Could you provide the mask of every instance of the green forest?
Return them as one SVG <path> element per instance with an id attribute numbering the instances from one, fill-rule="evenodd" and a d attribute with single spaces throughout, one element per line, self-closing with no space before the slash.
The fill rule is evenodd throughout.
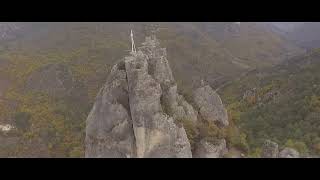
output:
<path id="1" fill-rule="evenodd" d="M 221 91 L 223 98 L 227 104 L 229 112 L 232 118 L 238 125 L 242 132 L 246 134 L 246 140 L 249 145 L 251 154 L 259 152 L 263 142 L 266 139 L 271 139 L 283 147 L 293 147 L 303 154 L 319 154 L 319 136 L 320 129 L 319 119 L 320 75 L 319 70 L 320 66 L 319 59 L 320 55 L 319 50 L 315 50 L 305 55 L 293 58 L 277 66 L 276 70 L 268 68 L 267 69 L 255 70 L 239 81 L 233 83 Z M 254 89 L 250 95 L 244 97 L 245 91 Z"/>
<path id="2" fill-rule="evenodd" d="M 160 23 L 161 30 L 155 34 L 161 40 L 162 46 L 167 48 L 168 59 L 181 94 L 188 100 L 201 79 L 205 79 L 214 89 L 226 83 L 218 92 L 228 111 L 230 125 L 220 131 L 212 124 L 193 124 L 184 122 L 191 144 L 200 136 L 226 138 L 228 148 L 240 151 L 249 157 L 260 157 L 262 143 L 267 139 L 275 141 L 282 147 L 293 147 L 303 154 L 320 155 L 320 50 L 316 49 L 305 54 L 286 59 L 287 51 L 301 52 L 300 48 L 292 45 L 272 33 L 268 33 L 249 23 L 239 32 L 240 36 L 231 36 L 229 31 L 222 33 L 220 28 L 225 29 L 227 24 L 211 25 L 207 27 L 199 23 Z M 3 42 L 0 46 L 0 76 L 10 79 L 9 87 L 1 94 L 0 88 L 0 122 L 13 123 L 15 129 L 9 133 L 0 133 L 0 138 L 6 138 L 0 145 L 0 157 L 84 157 L 85 121 L 99 90 L 105 82 L 112 66 L 127 54 L 130 47 L 128 29 L 134 28 L 137 45 L 141 43 L 145 35 L 149 35 L 153 26 L 145 23 L 97 23 L 48 23 L 46 24 L 35 24 L 30 35 Z M 40 84 L 49 82 L 62 82 L 63 86 L 49 87 Z M 61 75 L 58 80 L 53 76 L 47 76 L 48 72 Z M 239 79 L 233 80 L 243 74 L 247 73 Z M 244 43 L 251 48 L 243 48 Z"/>

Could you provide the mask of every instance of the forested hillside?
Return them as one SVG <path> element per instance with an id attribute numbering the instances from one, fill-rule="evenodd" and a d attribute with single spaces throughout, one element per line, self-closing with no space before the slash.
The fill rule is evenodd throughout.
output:
<path id="1" fill-rule="evenodd" d="M 133 28 L 136 44 L 140 44 L 145 35 L 155 33 L 167 51 L 169 62 L 172 68 L 173 74 L 179 85 L 179 91 L 187 95 L 198 85 L 202 78 L 215 88 L 252 69 L 269 66 L 279 63 L 290 54 L 300 53 L 301 49 L 296 47 L 278 36 L 257 26 L 253 23 L 243 23 L 239 25 L 232 23 L 4 23 L 0 28 L 1 36 L 0 43 L 0 123 L 13 125 L 16 129 L 8 134 L 4 133 L 0 135 L 0 156 L 9 157 L 23 156 L 60 157 L 83 157 L 85 120 L 97 93 L 105 81 L 113 64 L 129 52 L 130 46 L 129 31 Z"/>
<path id="2" fill-rule="evenodd" d="M 289 60 L 276 67 L 256 70 L 251 72 L 240 80 L 234 82 L 220 91 L 223 96 L 224 102 L 228 104 L 228 109 L 233 121 L 240 127 L 240 130 L 246 134 L 246 138 L 252 154 L 260 152 L 262 144 L 265 139 L 271 139 L 283 146 L 293 147 L 303 154 L 315 154 L 319 155 L 320 135 L 319 113 L 320 107 L 320 75 L 319 71 L 320 65 L 320 55 L 319 50 L 315 50 L 305 55 L 299 56 Z"/>

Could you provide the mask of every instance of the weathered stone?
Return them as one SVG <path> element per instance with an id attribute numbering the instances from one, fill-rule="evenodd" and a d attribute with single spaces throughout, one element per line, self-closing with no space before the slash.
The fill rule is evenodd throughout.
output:
<path id="1" fill-rule="evenodd" d="M 121 64 L 116 64 L 113 68 L 105 86 L 100 91 L 96 99 L 96 101 L 87 119 L 86 136 L 86 149 L 85 156 L 88 157 L 135 157 L 134 142 L 134 137 L 129 109 L 128 85 L 127 84 L 126 73 Z"/>
<path id="2" fill-rule="evenodd" d="M 147 38 L 144 46 L 137 52 L 127 57 L 113 68 L 108 80 L 105 86 L 98 95 L 94 106 L 87 120 L 86 153 L 86 157 L 145 157 L 158 158 L 162 157 L 171 158 L 183 158 L 192 157 L 191 148 L 184 128 L 175 124 L 176 113 L 179 116 L 185 115 L 184 106 L 189 114 L 192 110 L 177 93 L 175 88 L 173 94 L 163 89 L 166 83 L 175 84 L 166 56 L 165 49 L 159 48 L 157 39 Z M 163 99 L 165 99 L 169 106 L 175 111 L 179 111 L 179 102 L 181 105 L 180 112 L 165 113 Z"/>
<path id="3" fill-rule="evenodd" d="M 224 106 L 220 97 L 211 87 L 207 85 L 208 86 L 201 87 L 196 90 L 193 95 L 195 104 L 196 104 L 198 110 L 203 119 L 209 122 L 214 122 L 221 126 L 227 126 L 229 125 L 227 112 Z"/>
<path id="4" fill-rule="evenodd" d="M 173 77 L 172 72 L 166 57 L 166 48 L 159 48 L 159 42 L 153 37 L 151 38 L 146 38 L 146 42 L 137 51 L 126 57 L 116 65 L 113 68 L 104 88 L 101 89 L 96 99 L 94 106 L 87 119 L 86 152 L 86 157 L 134 157 L 165 158 L 187 158 L 192 157 L 191 147 L 185 130 L 182 124 L 176 122 L 180 120 L 186 121 L 197 122 L 198 112 L 187 102 L 183 96 L 179 94 L 177 85 Z M 212 90 L 210 86 L 206 86 L 197 90 L 195 94 L 195 100 L 203 118 L 208 121 L 214 121 L 223 126 L 228 125 L 228 119 L 226 111 L 219 96 Z M 195 154 L 199 157 L 222 157 L 227 151 L 225 139 L 215 143 L 202 139 L 197 146 Z"/>
<path id="5" fill-rule="evenodd" d="M 266 140 L 263 145 L 262 150 L 262 154 L 260 155 L 264 158 L 277 158 L 279 153 L 278 144 L 269 140 Z"/>
<path id="6" fill-rule="evenodd" d="M 166 109 L 166 111 L 169 115 L 173 116 L 174 119 L 179 120 L 183 119 L 184 120 L 189 120 L 195 123 L 197 120 L 197 116 L 198 114 L 190 104 L 185 100 L 183 96 L 179 95 L 177 91 L 177 85 L 176 84 L 172 85 L 169 85 L 169 87 L 166 87 L 166 85 L 161 86 L 165 88 L 163 88 L 162 102 Z"/>
<path id="7" fill-rule="evenodd" d="M 279 154 L 279 158 L 298 158 L 300 157 L 299 152 L 294 149 L 290 148 L 284 148 Z"/>
<path id="8" fill-rule="evenodd" d="M 198 143 L 194 152 L 193 157 L 200 158 L 221 158 L 226 154 L 228 150 L 227 151 L 226 143 L 225 139 L 222 139 L 217 142 L 214 143 L 206 141 L 207 140 L 202 140 Z"/>
<path id="9" fill-rule="evenodd" d="M 185 155 L 181 157 L 191 157 L 190 144 L 186 138 L 183 143 L 179 142 L 185 135 L 181 135 L 181 131 L 174 122 L 173 118 L 167 115 L 163 110 L 161 102 L 162 91 L 160 83 L 151 76 L 148 72 L 148 56 L 139 51 L 135 57 L 131 56 L 126 58 L 125 65 L 128 78 L 129 94 L 131 115 L 132 117 L 137 153 L 137 157 L 178 157 L 178 154 Z"/>
<path id="10" fill-rule="evenodd" d="M 171 69 L 168 61 L 166 57 L 166 48 L 158 48 L 159 42 L 154 36 L 152 37 L 148 37 L 142 47 L 138 48 L 148 57 L 148 72 L 161 86 L 162 90 L 162 94 L 161 98 L 163 106 L 165 106 L 165 111 L 176 120 L 184 119 L 196 122 L 197 118 L 197 113 L 189 103 L 182 96 L 178 94 L 177 90 L 177 86 L 173 77 Z"/>

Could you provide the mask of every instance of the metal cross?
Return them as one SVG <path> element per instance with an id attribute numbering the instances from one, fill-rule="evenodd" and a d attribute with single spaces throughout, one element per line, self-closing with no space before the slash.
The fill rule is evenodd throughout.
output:
<path id="1" fill-rule="evenodd" d="M 131 46 L 132 44 L 131 48 L 132 46 L 131 53 L 134 53 L 135 55 L 136 51 L 135 45 L 133 37 L 133 32 L 131 28 Z"/>

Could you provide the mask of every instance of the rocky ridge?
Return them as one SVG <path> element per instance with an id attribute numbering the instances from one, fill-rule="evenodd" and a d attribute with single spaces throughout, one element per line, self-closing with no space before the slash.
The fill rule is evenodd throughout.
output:
<path id="1" fill-rule="evenodd" d="M 161 48 L 159 42 L 154 35 L 151 37 L 146 37 L 145 41 L 136 53 L 132 53 L 117 63 L 112 69 L 107 81 L 96 97 L 96 101 L 87 119 L 86 136 L 86 157 L 109 157 L 113 158 L 117 157 L 122 158 L 128 157 L 167 158 L 191 158 L 195 153 L 195 157 L 221 157 L 227 149 L 225 140 L 223 138 L 219 144 L 213 144 L 204 140 L 199 142 L 201 148 L 197 148 L 197 152 L 193 152 L 185 129 L 181 121 L 188 121 L 193 123 L 197 123 L 201 120 L 214 122 L 221 126 L 228 126 L 228 117 L 220 98 L 209 86 L 201 87 L 194 92 L 194 103 L 197 107 L 194 108 L 183 96 L 178 93 L 178 88 L 168 62 L 165 48 Z"/>
<path id="2" fill-rule="evenodd" d="M 299 152 L 292 148 L 285 147 L 285 148 L 280 151 L 279 152 L 279 148 L 278 144 L 272 141 L 268 140 L 266 140 L 263 145 L 262 150 L 262 157 L 265 158 L 299 158 L 300 156 Z"/>

